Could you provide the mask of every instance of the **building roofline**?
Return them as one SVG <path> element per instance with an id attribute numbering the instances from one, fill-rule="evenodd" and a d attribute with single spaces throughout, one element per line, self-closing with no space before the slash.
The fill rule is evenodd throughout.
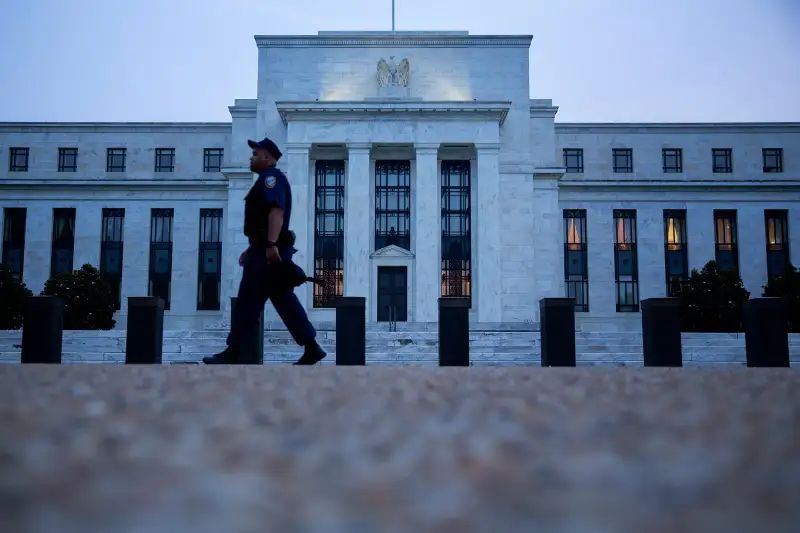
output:
<path id="1" fill-rule="evenodd" d="M 317 35 L 254 35 L 258 48 L 277 47 L 317 47 L 356 46 L 365 47 L 410 46 L 458 47 L 479 46 L 530 47 L 533 35 L 471 35 L 461 32 L 352 32 L 332 33 L 322 32 Z"/>
<path id="2" fill-rule="evenodd" d="M 151 130 L 185 132 L 185 130 L 201 130 L 219 132 L 230 131 L 232 126 L 231 122 L 0 122 L 0 132 L 6 133 L 16 131 L 49 131 L 66 130 L 70 131 L 81 130 L 108 131 L 146 131 Z"/>
<path id="3" fill-rule="evenodd" d="M 800 129 L 800 122 L 700 122 L 652 123 L 648 122 L 614 123 L 593 122 L 581 123 L 554 122 L 556 130 L 580 130 L 585 132 L 596 131 L 613 131 L 648 130 L 728 130 L 777 129 L 783 130 L 790 129 Z"/>

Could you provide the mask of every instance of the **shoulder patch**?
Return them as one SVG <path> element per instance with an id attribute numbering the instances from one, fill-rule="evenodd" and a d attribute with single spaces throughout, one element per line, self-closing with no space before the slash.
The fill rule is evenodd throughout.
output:
<path id="1" fill-rule="evenodd" d="M 265 184 L 267 188 L 274 188 L 276 184 L 276 177 L 274 176 L 267 176 L 265 179 Z"/>

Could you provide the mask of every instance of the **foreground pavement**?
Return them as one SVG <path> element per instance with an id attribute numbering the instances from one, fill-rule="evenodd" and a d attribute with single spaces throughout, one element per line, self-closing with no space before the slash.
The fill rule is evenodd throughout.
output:
<path id="1" fill-rule="evenodd" d="M 317 532 L 321 533 L 470 532 L 505 533 L 800 532 L 800 373 L 778 369 L 521 368 L 321 367 L 231 367 L 80 365 L 1 365 L 0 376 L 0 531 L 7 533 L 161 533 Z"/>

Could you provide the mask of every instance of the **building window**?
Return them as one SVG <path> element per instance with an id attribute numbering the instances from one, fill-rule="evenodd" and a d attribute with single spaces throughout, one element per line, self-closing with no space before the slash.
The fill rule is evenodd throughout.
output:
<path id="1" fill-rule="evenodd" d="M 157 148 L 155 155 L 155 172 L 173 172 L 174 170 L 175 149 L 171 148 Z"/>
<path id="2" fill-rule="evenodd" d="M 9 149 L 9 172 L 27 172 L 29 163 L 29 148 L 25 147 L 24 148 L 18 147 L 13 147 Z"/>
<path id="3" fill-rule="evenodd" d="M 782 160 L 782 148 L 768 148 L 762 150 L 763 172 L 766 173 L 783 173 Z"/>
<path id="4" fill-rule="evenodd" d="M 765 222 L 767 254 L 767 270 L 768 278 L 772 278 L 785 275 L 790 271 L 791 266 L 788 221 L 788 212 L 785 210 L 765 210 Z"/>
<path id="5" fill-rule="evenodd" d="M 222 167 L 224 150 L 220 148 L 204 148 L 203 172 L 220 172 Z"/>
<path id="6" fill-rule="evenodd" d="M 125 208 L 103 208 L 102 213 L 100 270 L 101 274 L 109 285 L 115 302 L 115 307 L 118 311 L 121 306 L 121 291 L 123 247 Z"/>
<path id="7" fill-rule="evenodd" d="M 716 148 L 712 149 L 713 167 L 713 173 L 732 173 L 732 149 L 728 148 Z"/>
<path id="8" fill-rule="evenodd" d="M 563 161 L 567 173 L 583 173 L 584 171 L 583 149 L 576 149 L 563 149 Z"/>
<path id="9" fill-rule="evenodd" d="M 54 208 L 53 222 L 50 277 L 60 273 L 68 273 L 73 271 L 73 267 L 76 212 L 76 208 Z"/>
<path id="10" fill-rule="evenodd" d="M 200 209 L 199 257 L 198 262 L 198 285 L 197 310 L 220 310 L 221 290 L 222 230 L 223 209 L 209 209 Z"/>
<path id="11" fill-rule="evenodd" d="M 125 172 L 126 164 L 126 148 L 109 148 L 107 151 L 107 168 L 106 172 Z"/>
<path id="12" fill-rule="evenodd" d="M 410 161 L 376 161 L 375 166 L 375 218 L 376 222 L 375 233 L 375 249 L 379 250 L 391 244 L 410 251 Z"/>
<path id="13" fill-rule="evenodd" d="M 77 164 L 78 148 L 59 148 L 58 155 L 58 172 L 77 172 Z"/>
<path id="14" fill-rule="evenodd" d="M 174 210 L 171 208 L 151 209 L 151 227 L 148 295 L 163 298 L 165 306 L 165 310 L 169 310 L 170 306 L 173 241 L 173 226 Z"/>
<path id="15" fill-rule="evenodd" d="M 736 211 L 730 210 L 714 210 L 715 230 L 715 260 L 719 270 L 731 271 L 738 274 L 739 268 L 737 237 L 737 216 Z"/>
<path id="16" fill-rule="evenodd" d="M 624 149 L 613 149 L 613 172 L 618 173 L 633 173 L 632 149 Z"/>
<path id="17" fill-rule="evenodd" d="M 26 208 L 4 208 L 4 214 L 3 231 L 2 262 L 3 266 L 9 270 L 14 278 L 20 282 L 23 280 L 23 273 L 26 227 Z"/>
<path id="18" fill-rule="evenodd" d="M 682 173 L 682 149 L 662 149 L 662 157 L 663 173 Z"/>
<path id="19" fill-rule="evenodd" d="M 682 283 L 688 279 L 688 249 L 686 219 L 686 210 L 664 210 L 663 214 L 664 220 L 665 271 L 666 281 L 666 293 L 668 297 L 675 297 L 678 293 Z"/>
<path id="20" fill-rule="evenodd" d="M 470 161 L 441 161 L 441 241 L 442 279 L 441 296 L 450 297 L 471 297 L 471 166 Z"/>
<path id="21" fill-rule="evenodd" d="M 588 273 L 587 218 L 586 211 L 582 209 L 576 210 L 563 210 L 564 226 L 564 268 L 566 297 L 576 299 L 576 311 L 589 312 Z"/>
<path id="22" fill-rule="evenodd" d="M 333 307 L 335 298 L 343 295 L 344 261 L 344 185 L 345 178 L 344 161 L 320 161 L 315 164 L 315 223 L 314 246 L 314 277 L 322 282 L 322 286 L 314 284 L 314 308 Z"/>
<path id="23" fill-rule="evenodd" d="M 638 273 L 637 240 L 636 229 L 636 210 L 613 210 L 615 229 L 614 242 L 615 278 L 617 293 L 617 302 L 616 306 L 617 312 L 639 312 Z"/>

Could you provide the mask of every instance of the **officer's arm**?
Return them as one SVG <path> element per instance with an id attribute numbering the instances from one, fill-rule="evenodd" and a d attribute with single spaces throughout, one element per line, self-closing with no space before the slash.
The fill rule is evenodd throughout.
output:
<path id="1" fill-rule="evenodd" d="M 286 206 L 286 187 L 280 176 L 267 176 L 265 180 L 265 202 L 269 210 L 268 218 L 269 222 L 268 240 L 271 242 L 277 242 L 283 225 L 284 213 Z"/>

